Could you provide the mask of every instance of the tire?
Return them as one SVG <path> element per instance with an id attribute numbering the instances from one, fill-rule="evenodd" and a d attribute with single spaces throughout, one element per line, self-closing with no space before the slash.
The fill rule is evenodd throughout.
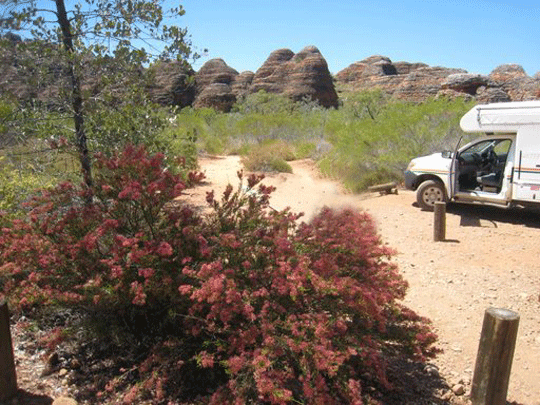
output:
<path id="1" fill-rule="evenodd" d="M 417 190 L 417 202 L 422 210 L 433 211 L 435 203 L 439 201 L 446 202 L 447 200 L 444 185 L 440 182 L 432 180 L 426 180 L 420 184 Z"/>

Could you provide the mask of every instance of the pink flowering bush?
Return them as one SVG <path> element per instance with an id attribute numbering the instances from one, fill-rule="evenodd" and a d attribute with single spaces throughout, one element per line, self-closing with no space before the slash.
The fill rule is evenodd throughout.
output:
<path id="1" fill-rule="evenodd" d="M 192 399 L 203 394 L 211 404 L 286 403 L 323 404 L 364 403 L 364 384 L 389 387 L 385 371 L 388 360 L 402 355 L 419 362 L 435 355 L 435 337 L 427 321 L 400 303 L 408 286 L 389 259 L 393 252 L 382 244 L 369 215 L 355 211 L 323 209 L 309 224 L 299 222 L 300 216 L 286 210 L 278 212 L 268 207 L 272 188 L 260 184 L 262 177 L 248 176 L 247 190 L 227 188 L 219 200 L 208 194 L 210 213 L 197 214 L 184 204 L 172 201 L 189 185 L 201 179 L 201 174 L 175 175 L 165 169 L 162 155 L 149 156 L 142 148 L 129 147 L 116 157 L 96 159 L 94 193 L 66 182 L 31 201 L 28 220 L 13 220 L 0 235 L 0 285 L 4 295 L 22 308 L 43 305 L 60 305 L 108 316 L 110 334 L 114 321 L 142 331 L 136 345 L 143 347 L 134 360 L 130 370 L 136 370 L 136 381 L 126 381 L 120 366 L 117 375 L 95 390 L 98 399 L 123 390 L 126 402 L 149 396 L 159 402 L 167 398 Z"/>
<path id="2" fill-rule="evenodd" d="M 51 190 L 44 190 L 30 202 L 28 220 L 16 220 L 2 229 L 0 240 L 0 279 L 5 295 L 19 298 L 18 305 L 24 308 L 33 304 L 67 304 L 88 307 L 100 306 L 111 310 L 120 307 L 155 305 L 167 300 L 173 300 L 178 295 L 172 279 L 176 276 L 182 257 L 187 256 L 194 245 L 190 244 L 189 237 L 182 237 L 183 243 L 171 240 L 171 236 L 197 224 L 198 220 L 188 208 L 166 209 L 186 187 L 186 182 L 180 174 L 172 174 L 164 168 L 162 155 L 149 156 L 144 149 L 129 146 L 121 153 L 111 158 L 96 156 L 94 191 L 66 182 Z M 200 180 L 196 174 L 191 174 L 187 182 Z"/>
<path id="3" fill-rule="evenodd" d="M 204 349 L 197 354 L 201 367 L 210 368 L 220 365 L 226 368 L 230 380 L 213 394 L 211 404 L 260 402 L 278 404 L 296 402 L 314 404 L 362 403 L 362 379 L 368 378 L 386 386 L 385 360 L 400 353 L 422 361 L 436 353 L 433 344 L 436 338 L 424 320 L 398 302 L 405 296 L 407 284 L 388 260 L 393 251 L 382 245 L 369 215 L 351 210 L 336 212 L 326 207 L 308 224 L 296 225 L 298 217 L 288 212 L 277 212 L 266 209 L 271 189 L 260 185 L 258 196 L 247 197 L 228 189 L 220 202 L 209 196 L 209 201 L 216 211 L 208 223 L 208 233 L 204 264 L 186 264 L 182 273 L 190 278 L 178 290 L 192 300 L 187 323 L 193 335 L 205 338 Z M 250 188 L 259 180 L 252 176 L 249 180 Z"/>

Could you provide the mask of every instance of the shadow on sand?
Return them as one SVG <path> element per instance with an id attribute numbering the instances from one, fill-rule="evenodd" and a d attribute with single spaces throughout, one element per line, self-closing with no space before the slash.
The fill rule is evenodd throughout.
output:
<path id="1" fill-rule="evenodd" d="M 14 398 L 4 401 L 0 401 L 0 405 L 10 405 L 14 404 L 21 405 L 50 405 L 53 403 L 53 399 L 46 395 L 42 395 L 34 394 L 24 390 L 19 389 L 16 394 Z"/>
<path id="2" fill-rule="evenodd" d="M 532 228 L 540 228 L 540 209 L 518 208 L 507 209 L 498 207 L 479 205 L 475 205 L 452 203 L 447 206 L 447 214 L 460 216 L 460 226 L 485 227 L 497 228 L 499 223 L 505 223 L 519 225 L 523 225 Z"/>
<path id="3" fill-rule="evenodd" d="M 455 203 L 447 203 L 446 212 L 448 214 L 460 216 L 460 226 L 485 227 L 497 228 L 499 223 L 505 223 L 519 225 L 523 225 L 527 227 L 540 229 L 540 209 L 526 208 L 514 208 L 508 209 L 496 206 Z M 419 208 L 416 202 L 412 206 Z"/>

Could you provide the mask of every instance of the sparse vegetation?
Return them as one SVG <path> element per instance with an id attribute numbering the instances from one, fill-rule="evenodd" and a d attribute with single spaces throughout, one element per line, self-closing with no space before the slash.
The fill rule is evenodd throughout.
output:
<path id="1" fill-rule="evenodd" d="M 465 102 L 461 99 L 451 100 L 444 99 L 430 100 L 423 103 L 413 103 L 398 101 L 381 102 L 381 97 L 376 93 L 359 95 L 356 108 L 349 107 L 331 114 L 326 130 L 326 138 L 334 148 L 319 161 L 323 172 L 340 179 L 353 191 L 362 191 L 372 184 L 394 180 L 400 181 L 408 162 L 415 157 L 454 148 L 459 138 L 464 135 L 459 126 L 459 119 L 471 107 L 471 103 Z"/>
<path id="2" fill-rule="evenodd" d="M 379 91 L 345 94 L 340 109 L 334 110 L 323 109 L 310 102 L 295 103 L 278 95 L 271 95 L 261 92 L 249 96 L 235 105 L 232 113 L 224 114 L 209 110 L 184 110 L 177 116 L 185 131 L 197 131 L 199 148 L 214 153 L 239 153 L 248 157 L 244 161 L 249 162 L 264 153 L 270 141 L 280 141 L 281 145 L 288 144 L 297 157 L 311 157 L 318 161 L 323 172 L 344 182 L 347 187 L 356 192 L 364 190 L 370 185 L 380 182 L 401 180 L 403 171 L 411 158 L 447 149 L 453 149 L 459 138 L 464 135 L 459 126 L 459 119 L 473 104 L 462 100 L 435 99 L 420 103 L 414 103 L 392 100 Z M 259 164 L 252 164 L 255 170 Z"/>
<path id="3" fill-rule="evenodd" d="M 472 103 L 459 100 L 438 99 L 415 104 L 388 99 L 380 91 L 346 94 L 338 110 L 326 110 L 309 101 L 295 103 L 282 96 L 263 93 L 253 94 L 238 102 L 231 113 L 222 113 L 209 109 L 186 108 L 178 112 L 146 102 L 142 105 L 127 103 L 112 111 L 98 108 L 87 113 L 87 129 L 90 147 L 105 153 L 120 149 L 129 142 L 144 144 L 150 152 L 162 152 L 168 157 L 185 156 L 191 168 L 196 167 L 196 156 L 198 152 L 221 154 L 237 153 L 243 156 L 243 161 L 250 170 L 291 171 L 287 161 L 293 158 L 314 158 L 324 173 L 340 180 L 351 190 L 358 192 L 373 184 L 390 181 L 401 181 L 403 171 L 411 158 L 446 149 L 453 149 L 459 138 L 464 135 L 459 128 L 459 119 Z M 54 124 L 47 124 L 47 120 L 35 121 L 39 128 L 15 128 L 25 133 L 26 139 L 48 139 L 52 135 L 56 143 L 62 137 L 67 139 L 69 125 L 63 124 L 48 113 Z M 16 118 L 28 127 L 32 120 L 21 120 L 22 115 L 31 117 L 32 112 L 22 108 Z"/>

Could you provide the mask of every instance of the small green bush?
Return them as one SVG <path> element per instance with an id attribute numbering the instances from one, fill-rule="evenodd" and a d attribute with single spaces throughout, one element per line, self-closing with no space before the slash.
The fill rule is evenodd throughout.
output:
<path id="1" fill-rule="evenodd" d="M 283 141 L 267 141 L 262 144 L 250 148 L 248 154 L 242 157 L 242 162 L 245 168 L 250 171 L 269 172 L 277 172 L 292 173 L 292 168 L 287 162 L 295 159 L 296 155 L 291 145 Z"/>
<path id="2" fill-rule="evenodd" d="M 317 147 L 315 143 L 313 142 L 302 142 L 296 145 L 295 146 L 295 157 L 298 159 L 302 159 L 311 158 L 315 156 L 316 154 Z"/>

